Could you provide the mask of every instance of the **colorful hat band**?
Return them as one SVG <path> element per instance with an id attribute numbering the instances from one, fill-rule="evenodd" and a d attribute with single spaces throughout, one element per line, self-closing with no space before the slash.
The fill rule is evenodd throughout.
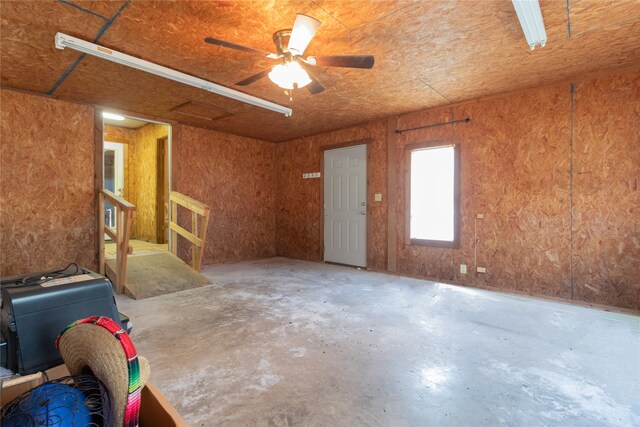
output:
<path id="1" fill-rule="evenodd" d="M 76 325 L 85 324 L 92 324 L 102 327 L 111 333 L 120 343 L 127 359 L 127 363 L 129 378 L 129 383 L 127 401 L 124 413 L 123 427 L 137 427 L 139 422 L 140 396 L 141 392 L 140 369 L 137 353 L 133 344 L 126 331 L 122 329 L 122 326 L 110 318 L 101 316 L 92 316 L 87 318 L 79 320 L 69 325 L 61 332 L 56 341 L 56 346 L 59 350 L 59 345 L 60 339 L 64 333 Z"/>

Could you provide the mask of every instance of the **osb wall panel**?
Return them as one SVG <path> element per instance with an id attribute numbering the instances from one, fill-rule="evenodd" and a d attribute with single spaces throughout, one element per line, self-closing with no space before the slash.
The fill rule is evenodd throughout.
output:
<path id="1" fill-rule="evenodd" d="M 128 129 L 109 125 L 105 125 L 105 141 L 120 142 L 127 145 L 125 164 L 125 199 L 136 206 L 136 212 L 131 231 L 131 238 L 153 242 L 157 241 L 157 151 L 157 139 L 168 136 L 169 126 L 150 123 L 138 129 Z"/>
<path id="2" fill-rule="evenodd" d="M 319 135 L 302 138 L 286 143 L 277 145 L 278 173 L 277 242 L 277 253 L 281 256 L 319 261 L 323 259 L 323 217 L 322 199 L 323 179 L 302 179 L 302 174 L 309 172 L 321 172 L 323 177 L 323 148 L 355 141 L 370 140 L 368 147 L 368 165 L 367 200 L 368 208 L 367 263 L 370 268 L 383 269 L 386 265 L 386 215 L 387 203 L 385 195 L 386 189 L 386 121 L 378 121 L 363 125 Z M 382 202 L 374 202 L 374 193 L 383 193 Z"/>
<path id="3" fill-rule="evenodd" d="M 396 207 L 397 229 L 397 271 L 405 274 L 436 278 L 443 280 L 453 280 L 454 267 L 453 262 L 453 251 L 449 248 L 439 248 L 415 245 L 411 245 L 406 240 L 405 226 L 406 222 L 405 206 L 407 202 L 406 177 L 408 171 L 405 157 L 407 144 L 441 141 L 445 144 L 452 143 L 453 129 L 451 125 L 423 129 L 400 134 L 396 138 L 396 186 L 397 202 Z M 434 124 L 451 121 L 452 117 L 451 110 L 445 110 L 420 112 L 397 118 L 397 128 L 401 130 L 430 124 Z"/>
<path id="4" fill-rule="evenodd" d="M 103 125 L 104 135 L 104 140 L 107 141 L 116 142 L 129 143 L 135 138 L 135 134 L 136 130 L 106 124 Z"/>
<path id="5" fill-rule="evenodd" d="M 275 256 L 276 168 L 276 153 L 274 144 L 258 140 L 188 126 L 178 125 L 173 128 L 173 189 L 209 205 L 211 209 L 203 263 L 207 264 Z M 189 250 L 182 250 L 180 255 L 189 262 Z M 186 229 L 191 229 L 190 222 Z"/>
<path id="6" fill-rule="evenodd" d="M 640 194 L 639 186 L 640 152 L 640 72 L 635 72 L 576 84 L 574 128 L 574 169 L 573 192 L 574 208 L 573 231 L 573 269 L 575 298 L 587 301 L 632 308 L 640 308 Z"/>
<path id="7" fill-rule="evenodd" d="M 97 268 L 95 240 L 96 230 L 94 187 L 94 113 L 91 107 L 48 99 L 1 89 L 2 105 L 0 113 L 0 132 L 2 140 L 0 147 L 0 275 L 4 276 L 34 272 L 63 267 L 72 262 L 93 269 Z"/>
<path id="8" fill-rule="evenodd" d="M 397 269 L 398 273 L 483 287 L 639 309 L 640 242 L 638 214 L 639 198 L 638 194 L 640 71 L 610 75 L 576 85 L 573 142 L 572 141 L 571 84 L 533 89 L 503 97 L 451 107 L 408 114 L 398 117 L 397 127 L 401 129 L 471 117 L 470 123 L 443 126 L 404 133 L 396 138 L 397 161 L 396 165 Z M 373 138 L 373 154 L 368 166 L 377 171 L 369 193 L 381 192 L 386 200 L 386 147 L 377 143 L 387 137 L 377 121 L 359 126 L 291 141 L 278 145 L 278 255 L 322 261 L 321 206 L 322 186 L 320 180 L 301 180 L 301 173 L 320 170 L 320 147 L 357 138 Z M 405 148 L 408 144 L 428 141 L 455 141 L 461 144 L 461 243 L 458 249 L 413 246 L 405 242 Z M 377 212 L 374 203 L 371 233 L 379 242 L 370 244 L 370 267 L 385 269 L 386 253 L 378 244 L 386 240 L 386 208 Z M 467 264 L 468 274 L 459 274 L 459 264 Z M 474 272 L 478 266 L 487 268 L 487 274 Z M 573 147 L 573 193 L 572 188 L 572 143 Z M 483 214 L 485 219 L 476 219 L 476 214 Z"/>
<path id="9" fill-rule="evenodd" d="M 135 131 L 134 138 L 129 145 L 128 153 L 130 202 L 136 206 L 136 213 L 132 229 L 132 238 L 156 242 L 157 236 L 157 140 L 168 135 L 168 126 L 150 123 Z"/>
<path id="10" fill-rule="evenodd" d="M 570 298 L 570 84 L 532 90 L 512 96 L 454 108 L 456 118 L 471 117 L 471 123 L 455 126 L 455 133 L 462 143 L 462 246 L 454 255 L 455 280 L 483 287 L 490 287 L 561 298 Z M 459 273 L 459 264 L 469 265 L 467 276 Z M 487 268 L 487 274 L 474 272 L 477 266 Z M 476 214 L 483 214 L 485 219 L 476 219 Z M 474 232 L 477 240 L 474 251 Z"/>

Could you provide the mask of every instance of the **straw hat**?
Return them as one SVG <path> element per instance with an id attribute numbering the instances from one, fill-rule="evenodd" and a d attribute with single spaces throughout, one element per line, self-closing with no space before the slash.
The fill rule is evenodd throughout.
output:
<path id="1" fill-rule="evenodd" d="M 107 317 L 95 316 L 80 320 L 66 327 L 57 339 L 56 344 L 71 375 L 92 374 L 104 383 L 109 392 L 111 404 L 111 419 L 115 421 L 115 426 L 133 427 L 138 425 L 138 417 L 141 391 L 150 376 L 150 369 L 148 361 L 142 357 L 138 357 L 134 346 L 129 337 L 120 324 Z"/>

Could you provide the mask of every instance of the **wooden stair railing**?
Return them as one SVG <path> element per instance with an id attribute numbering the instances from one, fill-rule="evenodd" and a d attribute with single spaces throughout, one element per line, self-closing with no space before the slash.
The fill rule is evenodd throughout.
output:
<path id="1" fill-rule="evenodd" d="M 132 252 L 129 242 L 132 221 L 136 210 L 135 206 L 106 189 L 102 189 L 99 194 L 99 258 L 100 274 L 106 275 L 115 285 L 117 294 L 123 293 L 125 288 L 127 256 Z M 116 271 L 106 264 L 104 242 L 105 244 L 105 234 L 109 236 L 116 244 Z M 104 213 L 105 200 L 110 202 L 116 208 L 116 226 L 114 230 L 105 224 Z"/>
<path id="2" fill-rule="evenodd" d="M 210 207 L 207 205 L 180 193 L 172 191 L 169 198 L 169 206 L 171 210 L 171 220 L 169 226 L 172 234 L 171 245 L 171 252 L 177 256 L 177 236 L 180 235 L 192 243 L 192 265 L 193 269 L 199 272 L 201 268 L 208 222 L 209 219 Z M 179 205 L 191 211 L 191 232 L 177 224 L 178 216 L 178 205 Z M 202 217 L 202 222 L 199 224 L 199 217 Z"/>

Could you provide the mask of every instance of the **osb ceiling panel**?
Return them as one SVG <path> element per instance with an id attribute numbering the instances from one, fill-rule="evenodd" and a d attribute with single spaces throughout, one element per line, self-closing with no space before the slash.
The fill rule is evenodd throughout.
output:
<path id="1" fill-rule="evenodd" d="M 587 32 L 601 29 L 627 21 L 631 22 L 638 17 L 638 1 L 632 2 L 635 6 L 624 1 L 614 0 L 571 0 L 569 7 L 569 11 L 571 32 L 573 36 L 582 34 Z"/>
<path id="2" fill-rule="evenodd" d="M 566 79 L 604 69 L 640 64 L 640 1 L 572 0 L 568 1 L 540 0 L 548 37 L 547 47 L 529 51 L 511 2 L 498 0 L 475 2 L 461 0 L 441 1 L 385 1 L 367 0 L 348 2 L 336 0 L 176 1 L 69 1 L 1 2 L 2 85 L 177 120 L 184 123 L 272 141 L 283 141 L 383 117 Z M 292 26 L 298 11 L 323 21 L 306 54 L 374 54 L 377 62 L 372 70 L 360 70 L 314 67 L 314 74 L 328 89 L 314 96 L 303 89 L 294 93 L 292 100 L 266 78 L 242 89 L 233 84 L 274 64 L 272 60 L 204 43 L 203 38 L 210 36 L 273 52 L 272 33 Z M 290 118 L 89 56 L 78 61 L 80 54 L 68 49 L 61 51 L 54 48 L 54 34 L 59 31 L 91 41 L 98 39 L 99 44 L 294 108 L 294 115 Z M 176 113 L 173 109 L 189 102 L 209 105 L 222 112 L 211 120 Z"/>
<path id="3" fill-rule="evenodd" d="M 71 0 L 63 0 L 68 4 L 84 10 L 101 17 L 106 20 L 107 20 L 114 16 L 122 6 L 126 4 L 127 2 L 123 0 L 97 1 Z"/>
<path id="4" fill-rule="evenodd" d="M 105 23 L 104 19 L 88 14 L 78 9 L 62 5 L 58 1 L 48 1 L 0 2 L 0 58 L 1 68 L 0 78 L 3 86 L 30 90 L 41 93 L 47 93 L 66 70 L 68 70 L 81 54 L 72 50 L 60 51 L 54 48 L 54 35 L 59 31 L 92 41 Z"/>

